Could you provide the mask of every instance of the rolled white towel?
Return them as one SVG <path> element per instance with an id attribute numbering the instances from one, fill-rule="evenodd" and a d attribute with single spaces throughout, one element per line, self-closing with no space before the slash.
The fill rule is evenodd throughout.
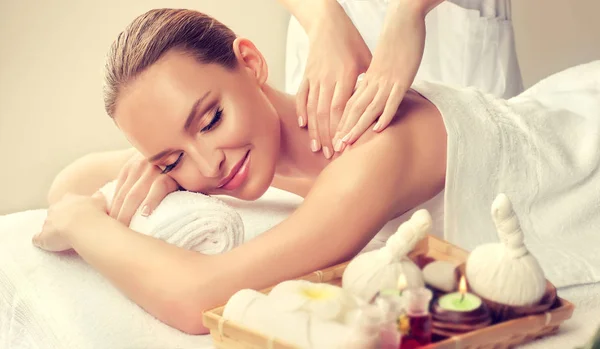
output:
<path id="1" fill-rule="evenodd" d="M 206 254 L 218 254 L 228 251 L 244 242 L 244 227 L 240 215 L 232 208 L 220 200 L 203 194 L 184 191 L 178 191 L 168 194 L 149 216 L 142 216 L 139 210 L 133 216 L 129 226 L 133 230 L 140 233 L 158 238 L 176 246 Z M 99 190 L 106 197 L 109 208 L 112 202 L 116 185 L 116 181 L 108 183 Z"/>

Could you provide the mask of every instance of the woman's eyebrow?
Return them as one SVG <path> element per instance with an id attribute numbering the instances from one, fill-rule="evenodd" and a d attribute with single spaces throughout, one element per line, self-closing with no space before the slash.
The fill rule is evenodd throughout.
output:
<path id="1" fill-rule="evenodd" d="M 189 129 L 193 122 L 195 116 L 198 115 L 203 115 L 207 112 L 208 106 L 205 105 L 203 109 L 201 109 L 199 114 L 198 110 L 208 96 L 211 92 L 212 91 L 208 91 L 201 97 L 196 101 L 192 107 L 184 125 L 184 131 L 189 131 Z"/>
<path id="2" fill-rule="evenodd" d="M 207 97 L 210 95 L 211 91 L 209 90 L 197 100 L 194 104 L 191 109 L 184 125 L 184 131 L 188 132 L 194 120 L 197 115 L 204 115 L 208 110 L 209 105 L 204 105 L 204 109 L 200 109 Z M 171 149 L 166 149 L 154 155 L 147 160 L 150 162 L 154 162 L 169 154 L 174 151 Z"/>

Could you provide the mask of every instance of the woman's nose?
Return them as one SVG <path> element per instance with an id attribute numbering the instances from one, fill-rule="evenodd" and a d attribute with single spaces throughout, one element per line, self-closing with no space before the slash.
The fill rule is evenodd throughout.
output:
<path id="1" fill-rule="evenodd" d="M 225 157 L 223 152 L 217 149 L 210 151 L 205 150 L 201 151 L 195 149 L 191 151 L 188 151 L 188 155 L 194 162 L 198 168 L 203 177 L 208 178 L 213 178 L 218 179 L 223 176 L 223 165 Z"/>

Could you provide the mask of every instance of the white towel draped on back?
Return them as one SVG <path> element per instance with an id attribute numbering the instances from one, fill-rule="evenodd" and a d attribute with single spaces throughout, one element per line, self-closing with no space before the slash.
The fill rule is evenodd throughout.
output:
<path id="1" fill-rule="evenodd" d="M 462 89 L 422 82 L 415 83 L 413 87 L 437 106 L 443 116 L 448 136 L 448 150 L 445 195 L 445 239 L 470 250 L 480 244 L 498 240 L 490 212 L 492 202 L 498 193 L 507 193 L 521 222 L 528 248 L 539 260 L 548 278 L 558 287 L 596 282 L 600 282 L 600 188 L 600 60 L 569 69 L 545 79 L 520 96 L 504 101 L 470 88 Z"/>

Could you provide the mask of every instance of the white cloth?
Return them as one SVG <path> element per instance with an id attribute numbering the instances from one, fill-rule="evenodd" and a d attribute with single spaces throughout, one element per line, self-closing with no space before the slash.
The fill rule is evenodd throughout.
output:
<path id="1" fill-rule="evenodd" d="M 244 242 L 244 229 L 241 217 L 235 210 L 221 200 L 198 193 L 179 191 L 168 194 L 148 217 L 142 216 L 139 209 L 132 218 L 129 227 L 133 230 L 140 233 L 158 238 L 176 246 L 206 254 L 218 254 L 228 251 Z M 109 208 L 113 199 L 116 180 L 105 185 L 100 190 L 106 197 Z"/>
<path id="2" fill-rule="evenodd" d="M 446 84 L 460 86 L 474 86 L 483 91 L 505 98 L 515 96 L 523 90 L 522 81 L 516 54 L 509 0 L 455 0 L 442 2 L 426 16 L 426 27 L 427 33 L 422 61 L 415 79 L 441 82 Z M 387 9 L 387 2 L 383 0 L 338 0 L 372 52 L 376 47 Z M 308 37 L 297 20 L 292 16 L 289 22 L 286 42 L 285 89 L 287 93 L 296 93 L 303 77 L 309 50 Z"/>
<path id="3" fill-rule="evenodd" d="M 44 210 L 35 210 L 0 216 L 0 348 L 29 349 L 111 348 L 118 349 L 149 348 L 214 349 L 210 336 L 190 336 L 175 330 L 161 323 L 127 300 L 99 274 L 77 257 L 70 255 L 63 256 L 43 252 L 31 245 L 30 238 L 40 230 L 46 214 Z M 559 294 L 577 305 L 573 318 L 564 324 L 558 334 L 529 344 L 526 349 L 558 349 L 569 348 L 578 343 L 582 343 L 591 336 L 599 324 L 600 304 L 600 284 L 559 289 Z M 223 198 L 240 213 L 245 225 L 246 236 L 254 237 L 287 217 L 302 200 L 297 196 L 271 187 L 262 198 L 253 203 L 244 202 L 230 198 Z M 388 231 L 398 224 L 401 218 L 391 222 Z M 379 239 L 383 242 L 386 235 L 385 228 Z M 57 279 L 57 269 L 62 272 Z M 438 197 L 430 203 L 440 201 Z M 383 244 L 374 240 L 379 247 Z"/>
<path id="4" fill-rule="evenodd" d="M 203 337 L 187 335 L 163 324 L 127 298 L 105 278 L 74 253 L 53 253 L 42 251 L 31 244 L 31 237 L 40 231 L 46 216 L 46 210 L 35 210 L 0 216 L 0 348 L 15 349 L 71 349 L 113 348 L 117 349 L 146 348 L 162 349 L 167 347 L 196 349 L 209 347 L 211 342 Z"/>
<path id="5" fill-rule="evenodd" d="M 470 86 L 502 98 L 511 98 L 524 90 L 516 52 L 513 29 L 510 17 L 510 0 L 453 0 L 443 2 L 431 11 L 426 18 L 426 40 L 422 61 L 415 79 L 466 87 Z"/>
<path id="6" fill-rule="evenodd" d="M 0 216 L 0 348 L 21 349 L 82 349 L 109 348 L 118 349 L 157 348 L 204 349 L 212 347 L 210 336 L 191 336 L 176 330 L 157 320 L 128 299 L 88 264 L 73 253 L 59 254 L 45 252 L 31 245 L 31 237 L 40 231 L 46 216 L 46 210 L 32 210 Z M 252 239 L 286 218 L 302 201 L 301 197 L 270 187 L 263 197 L 251 203 L 227 197 L 218 198 L 239 214 L 245 227 L 246 239 Z M 154 227 L 161 226 L 160 222 L 148 219 L 144 224 L 137 215 L 136 225 L 144 230 L 152 227 L 151 222 L 155 222 Z M 168 201 L 163 201 L 155 213 L 158 217 L 161 210 L 170 211 Z M 161 232 L 161 236 L 168 240 L 177 235 Z M 107 185 L 103 190 L 111 201 L 111 189 Z M 183 204 L 182 213 L 189 208 Z M 215 207 L 222 207 L 223 203 L 216 203 Z M 193 249 L 194 245 L 183 245 Z"/>
<path id="7" fill-rule="evenodd" d="M 558 290 L 558 295 L 574 304 L 575 308 L 572 318 L 566 321 L 561 325 L 557 334 L 539 339 L 530 343 L 518 347 L 524 349 L 565 349 L 580 348 L 590 340 L 600 326 L 600 283 L 590 284 L 564 288 Z"/>
<path id="8" fill-rule="evenodd" d="M 227 319 L 268 336 L 284 341 L 300 348 L 325 349 L 346 348 L 341 346 L 346 338 L 351 334 L 352 328 L 336 322 L 323 320 L 302 311 L 283 311 L 265 294 L 249 289 L 243 289 L 234 294 L 227 303 L 223 312 L 223 318 Z"/>
<path id="9" fill-rule="evenodd" d="M 600 92 L 600 60 L 552 75 L 520 96 L 504 101 L 470 88 L 458 89 L 426 82 L 416 82 L 413 87 L 437 106 L 443 116 L 447 131 L 447 162 L 445 196 L 445 239 L 470 251 L 482 243 L 499 241 L 491 216 L 491 205 L 497 194 L 504 193 L 508 195 L 520 220 L 527 246 L 540 262 L 548 279 L 558 287 L 600 282 L 600 233 Z"/>

